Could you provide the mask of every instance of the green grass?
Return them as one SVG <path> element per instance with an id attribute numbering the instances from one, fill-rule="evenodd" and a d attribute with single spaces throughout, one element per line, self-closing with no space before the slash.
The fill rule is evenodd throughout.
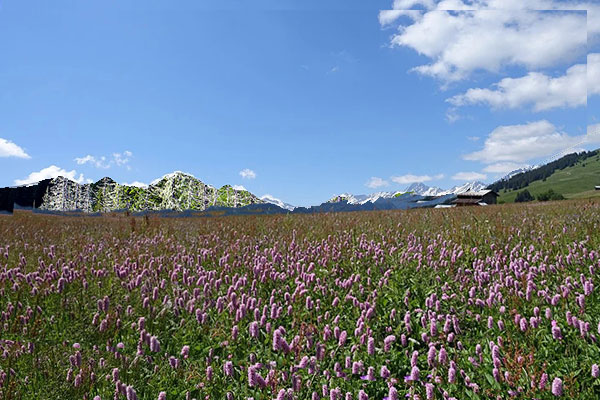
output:
<path id="1" fill-rule="evenodd" d="M 565 168 L 564 170 L 558 170 L 544 181 L 536 181 L 524 188 L 519 190 L 509 191 L 502 190 L 498 200 L 502 202 L 514 202 L 517 193 L 526 189 L 535 197 L 538 195 L 551 189 L 567 198 L 579 198 L 600 197 L 600 191 L 594 190 L 594 186 L 600 185 L 600 156 L 595 156 L 577 164 L 572 167 Z"/>

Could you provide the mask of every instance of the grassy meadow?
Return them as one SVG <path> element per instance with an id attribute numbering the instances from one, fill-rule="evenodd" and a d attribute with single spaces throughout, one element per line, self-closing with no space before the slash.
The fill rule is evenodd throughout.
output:
<path id="1" fill-rule="evenodd" d="M 116 214 L 102 217 L 61 217 L 18 212 L 12 216 L 0 216 L 0 399 L 257 399 L 503 399 L 600 398 L 600 325 L 600 201 L 570 199 L 562 202 L 465 208 L 307 215 L 204 218 L 134 218 Z"/>

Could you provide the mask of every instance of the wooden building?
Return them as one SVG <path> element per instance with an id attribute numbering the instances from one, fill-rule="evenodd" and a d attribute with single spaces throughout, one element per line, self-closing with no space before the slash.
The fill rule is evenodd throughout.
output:
<path id="1" fill-rule="evenodd" d="M 457 195 L 457 199 L 452 202 L 458 206 L 471 206 L 480 205 L 482 206 L 492 204 L 496 204 L 497 202 L 498 193 L 492 190 L 484 190 L 480 191 L 468 191 Z"/>
<path id="2" fill-rule="evenodd" d="M 600 191 L 600 185 L 596 185 L 598 186 L 595 186 L 595 190 Z"/>

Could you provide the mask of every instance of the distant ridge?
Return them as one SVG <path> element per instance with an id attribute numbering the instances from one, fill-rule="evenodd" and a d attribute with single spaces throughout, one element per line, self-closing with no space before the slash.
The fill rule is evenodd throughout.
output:
<path id="1" fill-rule="evenodd" d="M 549 163 L 515 175 L 506 180 L 500 180 L 492 184 L 490 188 L 500 193 L 499 202 L 514 202 L 518 194 L 527 190 L 533 199 L 550 190 L 566 198 L 587 198 L 600 196 L 600 191 L 595 190 L 595 186 L 600 185 L 600 150 L 570 154 Z"/>
<path id="2" fill-rule="evenodd" d="M 489 188 L 498 192 L 505 190 L 515 190 L 524 189 L 533 182 L 543 180 L 548 178 L 557 171 L 573 166 L 586 160 L 594 157 L 600 155 L 600 150 L 588 151 L 590 152 L 572 153 L 564 156 L 559 159 L 544 165 L 538 166 L 528 170 L 514 174 L 506 179 L 504 178 L 491 184 Z"/>

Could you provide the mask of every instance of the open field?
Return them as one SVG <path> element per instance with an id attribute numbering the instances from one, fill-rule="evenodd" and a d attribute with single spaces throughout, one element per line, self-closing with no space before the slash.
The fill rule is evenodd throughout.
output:
<path id="1" fill-rule="evenodd" d="M 378 399 L 429 399 L 548 398 L 599 399 L 600 329 L 600 202 L 596 200 L 569 200 L 555 203 L 464 208 L 312 215 L 199 218 L 58 217 L 23 213 L 0 217 L 0 399 Z"/>

